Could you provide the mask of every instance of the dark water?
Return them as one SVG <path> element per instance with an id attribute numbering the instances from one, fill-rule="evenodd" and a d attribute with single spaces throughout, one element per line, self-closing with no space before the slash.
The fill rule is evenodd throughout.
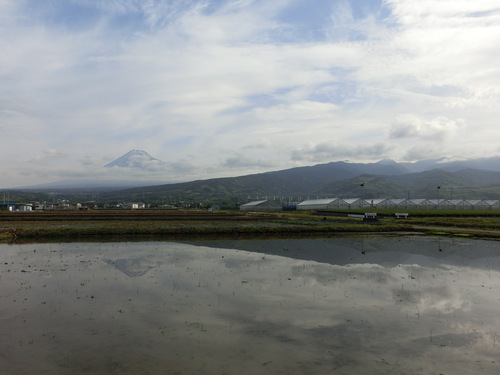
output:
<path id="1" fill-rule="evenodd" d="M 410 237 L 406 238 L 386 238 L 255 241 L 211 241 L 192 243 L 153 242 L 141 243 L 101 243 L 0 245 L 0 374 L 500 374 L 500 242 Z"/>

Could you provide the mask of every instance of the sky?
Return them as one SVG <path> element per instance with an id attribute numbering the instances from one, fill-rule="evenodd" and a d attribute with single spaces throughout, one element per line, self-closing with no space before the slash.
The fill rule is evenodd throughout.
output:
<path id="1" fill-rule="evenodd" d="M 111 0 L 0 0 L 0 189 L 63 180 L 96 179 L 153 180 L 167 183 L 257 173 L 336 161 L 375 162 L 386 158 L 405 163 L 434 158 L 464 159 L 500 156 L 500 105 L 500 4 L 495 0 Z M 132 149 L 144 150 L 165 163 L 140 170 L 102 167 Z"/>

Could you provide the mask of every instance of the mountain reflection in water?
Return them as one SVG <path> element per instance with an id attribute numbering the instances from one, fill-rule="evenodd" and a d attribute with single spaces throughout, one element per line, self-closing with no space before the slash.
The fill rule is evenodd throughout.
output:
<path id="1" fill-rule="evenodd" d="M 85 373 L 144 374 L 402 374 L 500 374 L 500 317 L 500 244 L 496 242 L 418 237 L 400 238 L 375 238 L 214 241 L 183 243 L 163 242 L 0 245 L 0 317 L 2 325 L 0 367 L 7 374 L 26 373 L 49 374 Z"/>
<path id="2" fill-rule="evenodd" d="M 130 277 L 136 277 L 145 275 L 145 274 L 158 265 L 149 264 L 148 260 L 142 257 L 139 258 L 121 259 L 112 260 L 104 258 L 103 261 L 114 267 Z"/>

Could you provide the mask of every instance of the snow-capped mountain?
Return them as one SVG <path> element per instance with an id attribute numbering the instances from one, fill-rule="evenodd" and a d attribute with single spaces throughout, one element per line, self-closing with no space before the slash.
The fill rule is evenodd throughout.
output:
<path id="1" fill-rule="evenodd" d="M 164 162 L 152 156 L 147 152 L 142 150 L 132 150 L 107 164 L 103 166 L 107 168 L 115 167 L 130 168 L 147 170 L 149 169 L 156 168 L 165 164 Z"/>

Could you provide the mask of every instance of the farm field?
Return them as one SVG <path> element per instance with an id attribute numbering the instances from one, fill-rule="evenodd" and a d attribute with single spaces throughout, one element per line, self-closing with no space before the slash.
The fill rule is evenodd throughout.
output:
<path id="1" fill-rule="evenodd" d="M 500 217 L 478 213 L 475 217 L 458 211 L 453 215 L 434 212 L 410 214 L 408 219 L 396 219 L 392 212 L 383 212 L 377 221 L 364 223 L 362 219 L 343 216 L 338 212 L 332 214 L 309 212 L 258 212 L 222 211 L 212 212 L 197 210 L 172 211 L 168 210 L 90 210 L 86 211 L 4 212 L 0 212 L 0 241 L 9 242 L 96 240 L 99 241 L 120 238 L 166 240 L 199 237 L 304 237 L 372 234 L 395 235 L 403 233 L 442 235 L 458 235 L 483 238 L 500 239 Z"/>

